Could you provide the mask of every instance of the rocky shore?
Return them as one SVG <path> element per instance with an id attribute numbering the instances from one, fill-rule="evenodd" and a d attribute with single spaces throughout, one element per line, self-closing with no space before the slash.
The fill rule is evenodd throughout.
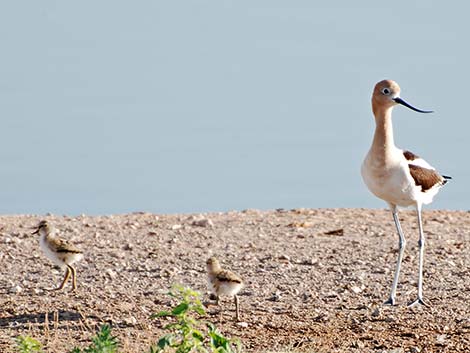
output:
<path id="1" fill-rule="evenodd" d="M 402 224 L 408 242 L 398 289 L 398 306 L 383 306 L 391 284 L 397 253 L 398 240 L 390 214 L 387 210 L 353 209 L 297 209 L 268 211 L 248 210 L 236 212 L 184 215 L 161 215 L 145 213 L 105 216 L 0 216 L 0 260 L 2 265 L 0 279 L 0 352 L 14 352 L 14 337 L 27 334 L 43 343 L 46 352 L 67 352 L 75 346 L 84 346 L 100 324 L 109 322 L 121 343 L 121 352 L 143 352 L 163 334 L 162 322 L 150 318 L 151 314 L 167 308 L 173 303 L 166 293 L 173 284 L 184 284 L 207 295 L 205 260 L 215 254 L 224 266 L 241 275 L 247 284 L 240 294 L 242 324 L 233 321 L 233 302 L 224 299 L 220 308 L 210 306 L 208 318 L 226 335 L 240 338 L 247 352 L 468 352 L 470 345 L 470 213 L 462 211 L 424 211 L 424 229 L 427 236 L 424 278 L 424 294 L 431 307 L 406 308 L 406 302 L 415 299 L 418 261 L 416 216 L 413 211 L 401 211 Z M 85 252 L 84 260 L 77 264 L 78 290 L 71 294 L 69 284 L 63 292 L 50 291 L 62 280 L 63 272 L 52 265 L 41 252 L 37 237 L 30 233 L 41 219 L 47 219 L 56 227 L 60 235 Z"/>

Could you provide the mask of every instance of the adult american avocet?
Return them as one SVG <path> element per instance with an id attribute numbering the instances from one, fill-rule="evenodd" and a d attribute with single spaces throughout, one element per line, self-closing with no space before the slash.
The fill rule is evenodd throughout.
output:
<path id="1" fill-rule="evenodd" d="M 397 207 L 405 207 L 414 206 L 417 211 L 419 231 L 419 262 L 418 285 L 418 298 L 409 305 L 425 304 L 423 300 L 423 268 L 425 237 L 423 231 L 421 211 L 423 204 L 429 204 L 438 191 L 451 177 L 441 175 L 427 162 L 410 151 L 402 150 L 395 146 L 392 125 L 392 111 L 395 105 L 400 104 L 420 113 L 432 113 L 432 111 L 426 111 L 415 108 L 400 98 L 400 88 L 396 82 L 389 80 L 384 80 L 377 83 L 374 89 L 372 97 L 372 108 L 376 123 L 376 127 L 372 145 L 362 165 L 361 172 L 365 183 L 371 192 L 388 203 L 390 207 L 399 237 L 399 250 L 395 273 L 389 299 L 384 303 L 394 305 L 400 269 L 406 242 L 399 220 Z"/>

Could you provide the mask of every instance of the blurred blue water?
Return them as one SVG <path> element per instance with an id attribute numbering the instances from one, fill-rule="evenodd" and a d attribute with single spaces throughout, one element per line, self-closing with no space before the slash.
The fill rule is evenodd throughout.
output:
<path id="1" fill-rule="evenodd" d="M 400 4 L 374 1 L 321 3 L 306 1 L 216 1 L 197 2 L 53 1 L 3 2 L 0 6 L 1 54 L 0 59 L 0 110 L 2 126 L 0 145 L 0 213 L 76 213 L 103 214 L 135 211 L 168 212 L 219 211 L 244 208 L 341 207 L 385 207 L 367 191 L 360 177 L 360 164 L 369 147 L 374 125 L 369 100 L 374 83 L 384 78 L 394 79 L 402 86 L 402 96 L 416 106 L 437 111 L 431 116 L 423 116 L 399 107 L 394 112 L 396 143 L 424 157 L 440 171 L 455 178 L 437 197 L 432 208 L 467 209 L 469 169 L 467 161 L 469 121 L 466 113 L 468 64 L 470 52 L 465 44 L 470 27 L 466 18 L 470 6 L 462 2 L 451 7 L 434 0 Z"/>

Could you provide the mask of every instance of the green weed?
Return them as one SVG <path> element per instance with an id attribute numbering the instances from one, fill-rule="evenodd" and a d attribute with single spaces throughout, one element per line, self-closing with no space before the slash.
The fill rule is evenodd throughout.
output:
<path id="1" fill-rule="evenodd" d="M 111 329 L 109 325 L 102 325 L 98 333 L 92 338 L 92 343 L 88 347 L 83 350 L 78 348 L 74 348 L 70 353 L 116 353 L 119 345 L 117 338 L 111 335 Z"/>
<path id="2" fill-rule="evenodd" d="M 238 340 L 230 339 L 221 334 L 213 324 L 209 322 L 200 320 L 206 314 L 198 292 L 182 286 L 174 286 L 169 294 L 180 302 L 170 311 L 162 311 L 152 316 L 154 318 L 168 317 L 173 321 L 163 327 L 170 332 L 160 338 L 156 344 L 150 348 L 150 353 L 174 352 L 175 353 L 238 353 L 242 352 L 241 345 Z M 91 338 L 92 342 L 87 348 L 81 349 L 76 347 L 69 353 L 118 353 L 119 343 L 116 337 L 111 335 L 111 328 L 107 325 L 103 325 L 95 336 Z M 28 336 L 20 336 L 16 338 L 16 351 L 20 353 L 43 353 L 40 342 Z"/>
<path id="3" fill-rule="evenodd" d="M 28 336 L 18 336 L 16 339 L 16 348 L 17 352 L 22 353 L 42 353 L 42 348 L 40 342 Z"/>
<path id="4" fill-rule="evenodd" d="M 183 286 L 174 286 L 169 294 L 180 302 L 170 311 L 162 311 L 152 316 L 154 318 L 165 317 L 169 317 L 173 319 L 171 323 L 167 324 L 164 329 L 171 331 L 159 339 L 156 345 L 150 348 L 150 353 L 168 352 L 183 353 L 203 352 L 204 353 L 234 353 L 241 352 L 241 347 L 240 342 L 224 337 L 216 328 L 212 323 L 200 321 L 199 318 L 205 316 L 205 311 L 200 299 L 199 293 Z"/>

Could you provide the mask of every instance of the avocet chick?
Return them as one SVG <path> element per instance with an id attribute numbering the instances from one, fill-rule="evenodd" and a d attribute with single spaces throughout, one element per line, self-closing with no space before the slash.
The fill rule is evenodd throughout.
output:
<path id="1" fill-rule="evenodd" d="M 219 296 L 224 295 L 228 296 L 232 296 L 234 299 L 236 310 L 236 320 L 239 321 L 240 319 L 239 306 L 239 299 L 237 295 L 242 288 L 244 284 L 242 278 L 236 274 L 230 271 L 222 269 L 222 268 L 219 262 L 216 257 L 211 257 L 206 261 L 207 267 L 209 287 L 212 293 L 214 294 L 217 306 L 219 303 Z"/>
<path id="2" fill-rule="evenodd" d="M 64 278 L 61 284 L 57 289 L 62 291 L 71 274 L 72 276 L 72 291 L 76 290 L 76 271 L 72 264 L 83 259 L 83 253 L 72 245 L 56 237 L 55 237 L 52 226 L 47 221 L 43 220 L 38 225 L 36 230 L 32 234 L 39 234 L 40 240 L 40 247 L 48 258 L 55 264 L 62 268 L 66 267 L 66 270 Z"/>

